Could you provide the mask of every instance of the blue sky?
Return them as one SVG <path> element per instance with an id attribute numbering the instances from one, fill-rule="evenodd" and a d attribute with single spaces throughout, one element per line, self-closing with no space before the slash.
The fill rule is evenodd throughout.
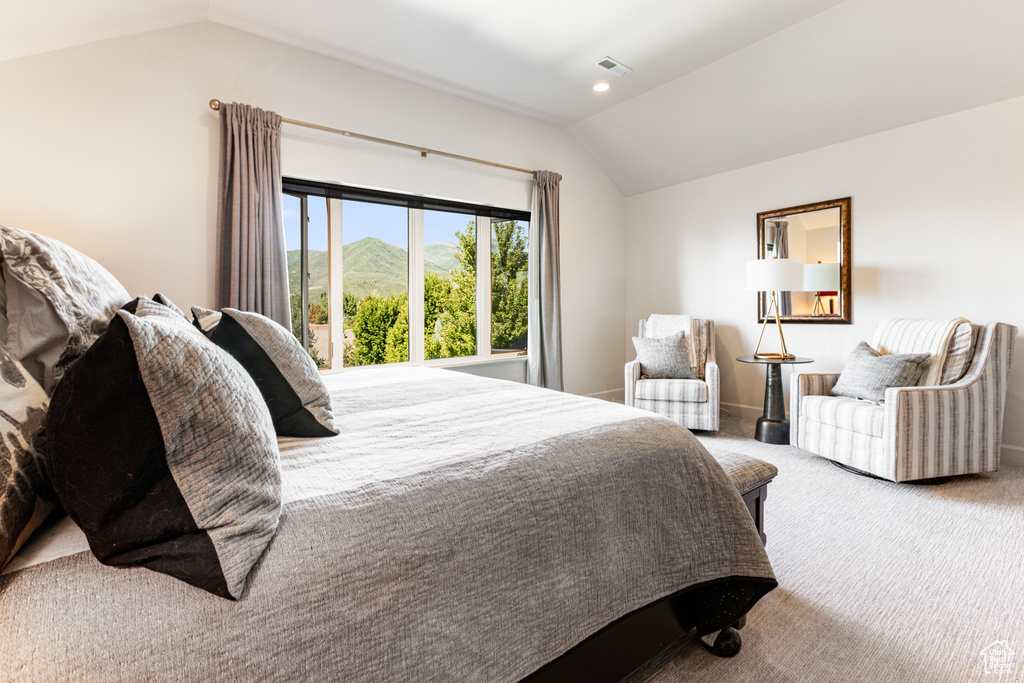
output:
<path id="1" fill-rule="evenodd" d="M 402 248 L 408 248 L 407 208 L 344 200 L 342 209 L 344 234 L 342 243 L 347 244 L 372 236 Z M 465 229 L 472 216 L 432 211 L 425 211 L 424 216 L 424 243 L 450 242 L 457 243 L 456 231 Z M 326 200 L 320 197 L 309 197 L 308 204 L 310 217 L 309 232 L 309 249 L 314 250 L 326 250 L 328 242 Z M 287 250 L 300 249 L 300 227 L 299 223 L 300 201 L 296 196 L 284 195 L 284 218 Z"/>

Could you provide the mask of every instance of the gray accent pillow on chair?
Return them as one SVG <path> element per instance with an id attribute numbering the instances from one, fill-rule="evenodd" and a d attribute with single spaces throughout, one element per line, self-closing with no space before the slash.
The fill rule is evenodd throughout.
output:
<path id="1" fill-rule="evenodd" d="M 660 338 L 644 338 L 633 336 L 632 340 L 637 354 L 637 359 L 641 365 L 641 379 L 695 379 L 689 363 L 689 354 L 685 333 L 681 332 L 671 336 Z"/>
<path id="2" fill-rule="evenodd" d="M 886 388 L 912 386 L 916 384 L 931 354 L 926 353 L 910 354 L 881 354 L 865 342 L 861 342 L 850 355 L 836 384 L 830 392 L 832 396 L 840 396 L 882 403 Z"/>

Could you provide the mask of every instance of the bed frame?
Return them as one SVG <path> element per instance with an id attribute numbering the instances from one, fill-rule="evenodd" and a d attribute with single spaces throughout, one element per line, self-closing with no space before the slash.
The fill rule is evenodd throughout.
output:
<path id="1" fill-rule="evenodd" d="M 688 630 L 681 626 L 674 609 L 674 597 L 670 596 L 624 617 L 588 638 L 574 648 L 524 679 L 524 683 L 562 683 L 576 681 L 592 683 L 613 683 L 619 681 L 683 636 Z M 770 479 L 759 483 L 741 495 L 750 513 L 762 542 L 766 544 L 766 536 L 763 529 L 764 507 Z M 707 651 L 717 656 L 730 657 L 737 655 L 741 646 L 740 630 L 745 624 L 744 616 L 739 622 L 722 630 L 712 647 L 701 641 Z"/>

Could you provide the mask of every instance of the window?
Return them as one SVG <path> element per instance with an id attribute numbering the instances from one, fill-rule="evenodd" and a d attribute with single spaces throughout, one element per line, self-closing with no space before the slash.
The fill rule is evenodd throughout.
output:
<path id="1" fill-rule="evenodd" d="M 454 359 L 485 359 L 527 353 L 527 273 L 529 213 L 286 178 L 284 203 L 293 332 L 321 368 L 412 362 L 446 363 Z"/>

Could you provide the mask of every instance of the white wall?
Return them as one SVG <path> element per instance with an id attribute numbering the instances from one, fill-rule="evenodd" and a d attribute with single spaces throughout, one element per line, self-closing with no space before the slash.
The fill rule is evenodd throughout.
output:
<path id="1" fill-rule="evenodd" d="M 627 198 L 627 334 L 635 334 L 636 321 L 652 313 L 684 312 L 716 319 L 718 357 L 722 366 L 722 401 L 747 406 L 760 413 L 764 389 L 764 367 L 734 363 L 733 358 L 752 353 L 757 341 L 756 294 L 744 291 L 744 261 L 756 257 L 756 213 L 852 195 L 853 325 L 847 326 L 784 324 L 789 351 L 818 359 L 806 371 L 839 371 L 849 351 L 861 340 L 870 340 L 876 321 L 889 316 L 932 318 L 964 316 L 976 322 L 1003 321 L 1024 329 L 1024 124 L 1024 98 L 1017 98 L 801 154 Z M 1009 385 L 1004 426 L 1004 455 L 1024 460 L 1024 345 L 1019 335 Z M 789 370 L 783 374 L 788 394 Z"/>
<path id="2" fill-rule="evenodd" d="M 621 368 L 626 359 L 617 331 L 624 327 L 624 201 L 620 192 L 564 129 L 422 87 L 220 25 L 204 22 L 0 63 L 2 158 L 0 165 L 0 222 L 56 237 L 101 261 L 136 295 L 162 291 L 181 305 L 212 305 L 218 120 L 206 103 L 212 98 L 244 102 L 294 118 L 523 167 L 561 172 L 561 255 L 566 390 L 589 395 L 621 386 Z M 287 174 L 529 209 L 529 176 L 382 147 L 285 125 L 282 144 L 283 170 Z"/>

